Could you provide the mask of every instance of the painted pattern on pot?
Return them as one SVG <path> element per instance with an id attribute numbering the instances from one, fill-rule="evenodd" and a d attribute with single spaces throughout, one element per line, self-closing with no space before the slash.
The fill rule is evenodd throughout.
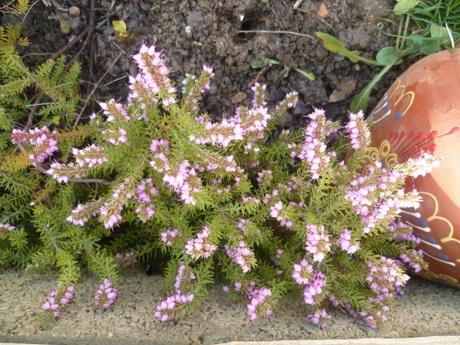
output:
<path id="1" fill-rule="evenodd" d="M 417 212 L 408 210 L 403 214 L 406 221 L 410 223 L 422 241 L 420 248 L 424 251 L 425 259 L 429 265 L 429 271 L 422 273 L 425 277 L 460 287 L 460 48 L 452 51 L 445 51 L 426 57 L 413 65 L 397 79 L 367 119 L 372 125 L 373 146 L 368 152 L 369 161 L 381 160 L 385 165 L 393 165 L 419 155 L 422 152 L 430 152 L 442 160 L 441 166 L 425 177 L 420 177 L 408 183 L 407 188 L 418 188 L 423 198 L 422 206 Z"/>

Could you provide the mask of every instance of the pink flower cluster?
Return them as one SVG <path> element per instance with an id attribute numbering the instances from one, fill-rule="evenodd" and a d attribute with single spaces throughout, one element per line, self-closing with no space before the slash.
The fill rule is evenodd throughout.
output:
<path id="1" fill-rule="evenodd" d="M 100 205 L 100 201 L 96 201 L 83 204 L 78 204 L 77 206 L 66 219 L 69 222 L 75 225 L 83 227 L 88 221 L 90 216 L 96 216 L 98 212 Z"/>
<path id="2" fill-rule="evenodd" d="M 325 233 L 323 225 L 308 224 L 306 227 L 306 235 L 305 250 L 309 253 L 313 255 L 313 260 L 317 262 L 321 262 L 325 258 L 325 254 L 326 254 L 330 251 L 330 247 L 329 238 Z"/>
<path id="3" fill-rule="evenodd" d="M 59 182 L 68 183 L 70 178 L 81 178 L 87 169 L 102 165 L 107 162 L 103 147 L 92 144 L 82 149 L 73 148 L 72 153 L 75 158 L 75 163 L 71 162 L 66 164 L 55 162 L 51 163 L 49 171 L 48 169 L 46 174 L 50 175 Z"/>
<path id="4" fill-rule="evenodd" d="M 164 322 L 173 318 L 176 312 L 179 312 L 185 305 L 189 304 L 193 301 L 194 297 L 194 293 L 187 293 L 182 291 L 193 281 L 197 278 L 191 268 L 182 263 L 181 263 L 177 271 L 174 287 L 175 287 L 175 292 L 172 294 L 167 296 L 162 300 L 159 303 L 156 307 L 154 314 L 154 316 L 162 322 Z"/>
<path id="5" fill-rule="evenodd" d="M 326 286 L 326 278 L 324 274 L 320 271 L 315 271 L 309 283 L 305 285 L 303 293 L 304 297 L 304 303 L 309 305 L 313 305 L 317 304 L 325 286 Z"/>
<path id="6" fill-rule="evenodd" d="M 212 67 L 207 66 L 203 65 L 202 73 L 198 79 L 192 75 L 187 75 L 184 85 L 184 103 L 187 109 L 197 112 L 198 110 L 197 104 L 202 94 L 210 89 L 210 81 L 214 76 L 214 72 Z"/>
<path id="7" fill-rule="evenodd" d="M 126 268 L 133 266 L 135 263 L 137 258 L 136 257 L 135 253 L 131 251 L 123 253 L 119 252 L 116 253 L 115 258 L 121 267 Z"/>
<path id="8" fill-rule="evenodd" d="M 327 144 L 326 142 L 327 136 L 334 132 L 334 128 L 331 122 L 326 119 L 325 111 L 320 109 L 315 109 L 314 112 L 308 115 L 311 121 L 307 126 L 305 130 L 305 139 L 298 157 L 307 163 L 310 174 L 312 179 L 316 180 L 322 175 L 328 175 L 331 171 L 330 163 L 335 154 L 334 152 L 327 152 Z"/>
<path id="9" fill-rule="evenodd" d="M 241 199 L 244 204 L 249 205 L 255 207 L 259 205 L 260 204 L 260 200 L 254 197 L 243 195 Z"/>
<path id="10" fill-rule="evenodd" d="M 326 279 L 324 274 L 318 270 L 314 270 L 313 266 L 306 260 L 304 259 L 298 263 L 294 264 L 294 269 L 292 273 L 292 277 L 296 283 L 304 287 L 303 296 L 304 294 L 304 303 L 309 305 L 313 305 L 317 304 L 319 298 L 323 291 L 323 289 L 326 285 Z"/>
<path id="11" fill-rule="evenodd" d="M 279 221 L 280 225 L 286 227 L 286 228 L 290 228 L 293 226 L 293 222 L 289 219 L 285 213 L 285 208 L 282 202 L 278 201 L 270 207 L 270 216 L 277 219 Z"/>
<path id="12" fill-rule="evenodd" d="M 144 222 L 148 220 L 153 216 L 155 212 L 155 208 L 152 200 L 154 196 L 158 195 L 158 190 L 159 189 L 155 188 L 153 180 L 151 178 L 147 178 L 140 181 L 136 188 L 136 196 L 137 202 L 136 213 L 140 219 Z"/>
<path id="13" fill-rule="evenodd" d="M 356 213 L 361 219 L 364 225 L 363 233 L 368 233 L 378 224 L 383 221 L 392 219 L 399 215 L 402 209 L 409 208 L 418 208 L 419 204 L 418 192 L 414 191 L 406 193 L 402 185 L 406 176 L 395 170 L 390 171 L 384 168 L 380 162 L 376 162 L 374 166 L 369 167 L 366 171 L 351 182 L 345 197 L 351 203 L 354 208 Z"/>
<path id="14" fill-rule="evenodd" d="M 431 154 L 426 152 L 415 158 L 412 157 L 408 159 L 407 163 L 408 175 L 414 178 L 421 176 L 425 176 L 430 173 L 434 169 L 440 166 L 441 160 L 435 157 Z"/>
<path id="15" fill-rule="evenodd" d="M 177 271 L 175 282 L 174 286 L 177 293 L 179 293 L 183 290 L 184 286 L 186 286 L 196 279 L 196 275 L 194 273 L 191 268 L 182 263 L 181 263 Z"/>
<path id="16" fill-rule="evenodd" d="M 231 248 L 231 247 L 225 244 L 225 250 L 228 257 L 234 262 L 239 265 L 244 273 L 250 272 L 252 266 L 255 264 L 255 256 L 253 252 L 247 245 L 244 241 L 240 241 L 239 245 L 235 248 Z"/>
<path id="17" fill-rule="evenodd" d="M 241 141 L 245 139 L 251 143 L 264 137 L 264 133 L 269 121 L 274 117 L 269 112 L 265 100 L 265 92 L 266 86 L 257 83 L 251 88 L 254 93 L 252 108 L 248 109 L 244 107 L 237 108 L 235 115 L 229 119 L 225 119 L 218 123 L 214 123 L 207 120 L 201 121 L 204 126 L 204 134 L 200 136 L 189 136 L 191 141 L 201 145 L 209 144 L 220 147 L 228 147 L 234 141 Z M 293 93 L 287 95 L 278 107 L 283 109 L 294 106 L 297 100 L 297 94 Z"/>
<path id="18" fill-rule="evenodd" d="M 308 263 L 308 261 L 304 259 L 299 262 L 294 264 L 294 269 L 292 273 L 292 277 L 298 285 L 306 285 L 310 283 L 314 270 L 312 265 Z"/>
<path id="19" fill-rule="evenodd" d="M 256 179 L 259 185 L 265 184 L 269 183 L 272 178 L 272 171 L 270 170 L 263 170 L 259 172 L 258 171 Z"/>
<path id="20" fill-rule="evenodd" d="M 155 139 L 151 141 L 150 149 L 154 155 L 153 159 L 150 163 L 150 166 L 156 171 L 160 173 L 164 173 L 170 170 L 169 164 L 169 160 L 166 155 L 170 151 L 169 142 L 163 138 L 159 140 Z"/>
<path id="21" fill-rule="evenodd" d="M 175 191 L 184 202 L 186 204 L 195 205 L 197 201 L 196 200 L 193 195 L 200 191 L 201 184 L 201 180 L 197 177 L 197 173 L 194 167 L 187 160 L 183 160 L 179 165 L 176 172 L 171 171 L 163 176 L 163 180 L 166 185 L 170 188 Z"/>
<path id="22" fill-rule="evenodd" d="M 337 242 L 341 249 L 349 254 L 354 254 L 359 248 L 359 243 L 353 240 L 351 235 L 351 231 L 347 229 L 344 229 L 342 233 L 341 233 Z"/>
<path id="23" fill-rule="evenodd" d="M 368 273 L 366 277 L 366 281 L 371 289 L 375 293 L 375 297 L 371 301 L 378 304 L 382 303 L 391 298 L 399 291 L 403 288 L 409 278 L 402 270 L 395 260 L 381 256 L 378 261 L 370 262 L 368 264 Z"/>
<path id="24" fill-rule="evenodd" d="M 421 240 L 420 239 L 413 231 L 412 227 L 409 226 L 409 225 L 402 221 L 397 219 L 391 223 L 385 228 L 386 232 L 391 233 L 397 241 L 405 241 L 412 242 L 415 244 L 420 244 Z"/>
<path id="25" fill-rule="evenodd" d="M 217 246 L 214 244 L 209 242 L 210 231 L 208 227 L 204 226 L 201 232 L 197 234 L 196 238 L 193 238 L 187 241 L 185 247 L 185 254 L 190 256 L 195 260 L 203 258 L 209 258 L 217 250 Z"/>
<path id="26" fill-rule="evenodd" d="M 319 326 L 321 330 L 324 329 L 325 323 L 327 320 L 331 319 L 331 317 L 327 312 L 325 309 L 319 309 L 307 315 L 307 319 L 313 324 Z"/>
<path id="27" fill-rule="evenodd" d="M 265 287 L 255 288 L 255 283 L 252 281 L 248 288 L 247 295 L 249 302 L 247 305 L 247 313 L 251 321 L 255 320 L 259 315 L 270 316 L 272 313 L 272 303 L 271 299 L 272 293 L 270 289 Z"/>
<path id="28" fill-rule="evenodd" d="M 126 144 L 128 141 L 127 132 L 124 128 L 120 128 L 116 130 L 109 129 L 104 131 L 103 133 L 105 137 L 106 140 L 111 144 L 116 146 L 122 144 Z"/>
<path id="29" fill-rule="evenodd" d="M 159 235 L 161 236 L 161 239 L 164 242 L 166 246 L 172 247 L 174 242 L 180 235 L 180 231 L 176 229 L 169 229 Z"/>
<path id="30" fill-rule="evenodd" d="M 216 154 L 209 154 L 206 158 L 206 164 L 203 169 L 199 170 L 206 170 L 210 172 L 217 172 L 217 171 L 225 173 L 236 173 L 240 174 L 243 173 L 243 169 L 236 164 L 235 160 L 233 155 L 225 156 L 220 155 Z"/>
<path id="31" fill-rule="evenodd" d="M 55 152 L 59 150 L 57 145 L 58 143 L 56 139 L 57 135 L 57 131 L 50 132 L 48 128 L 43 127 L 41 128 L 37 128 L 26 131 L 17 129 L 13 129 L 11 139 L 14 144 L 22 144 L 26 143 L 30 145 L 32 149 L 29 155 L 29 159 L 31 160 L 33 166 L 37 167 L 47 159 L 52 156 Z"/>
<path id="32" fill-rule="evenodd" d="M 59 309 L 64 305 L 70 303 L 74 296 L 74 286 L 67 286 L 64 290 L 63 288 L 61 293 L 58 289 L 52 289 L 50 294 L 42 305 L 41 308 L 46 311 L 51 313 L 52 317 L 58 317 L 60 313 Z"/>
<path id="33" fill-rule="evenodd" d="M 107 122 L 124 121 L 130 121 L 131 119 L 127 113 L 126 109 L 124 108 L 122 104 L 118 103 L 113 99 L 112 99 L 107 102 L 108 103 L 103 102 L 99 102 L 99 104 L 107 118 Z"/>
<path id="34" fill-rule="evenodd" d="M 185 305 L 189 304 L 193 301 L 194 297 L 194 293 L 185 293 L 177 292 L 174 294 L 166 297 L 157 305 L 155 310 L 154 315 L 157 318 L 162 322 L 168 321 L 173 318 L 175 313 L 179 310 Z"/>
<path id="35" fill-rule="evenodd" d="M 349 121 L 344 129 L 349 137 L 351 143 L 351 147 L 356 150 L 360 149 L 364 149 L 368 147 L 370 143 L 371 136 L 369 127 L 368 127 L 367 123 L 364 119 L 364 115 L 362 111 L 357 112 L 359 113 L 349 113 Z"/>
<path id="36" fill-rule="evenodd" d="M 82 204 L 78 204 L 76 208 L 72 210 L 70 215 L 66 218 L 67 221 L 75 225 L 83 227 L 88 221 L 89 220 L 88 209 L 88 205 Z"/>
<path id="37" fill-rule="evenodd" d="M 116 225 L 122 220 L 121 212 L 124 206 L 128 200 L 132 198 L 131 185 L 131 180 L 125 180 L 116 187 L 111 197 L 100 207 L 99 212 L 100 214 L 99 219 L 104 225 L 105 229 L 112 229 Z"/>
<path id="38" fill-rule="evenodd" d="M 399 260 L 405 264 L 411 270 L 416 273 L 420 272 L 422 269 L 426 269 L 428 264 L 424 261 L 423 256 L 423 251 L 420 249 L 413 249 L 404 253 L 399 256 Z"/>
<path id="39" fill-rule="evenodd" d="M 175 96 L 176 90 L 172 85 L 168 76 L 169 72 L 169 68 L 167 67 L 162 53 L 156 51 L 154 46 L 147 47 L 147 46 L 143 44 L 138 54 L 134 55 L 133 58 L 137 64 L 140 70 L 139 76 L 131 80 L 135 84 L 132 84 L 131 88 L 135 93 L 131 95 L 131 99 L 136 98 L 145 93 L 144 97 L 149 94 L 158 96 L 161 100 L 164 107 L 168 107 L 176 102 Z"/>
<path id="40" fill-rule="evenodd" d="M 94 145 L 96 144 L 92 144 L 82 149 L 73 148 L 72 153 L 78 166 L 91 168 L 97 166 L 103 165 L 103 164 L 108 161 L 104 153 L 104 148 L 100 146 Z"/>
<path id="41" fill-rule="evenodd" d="M 238 219 L 235 225 L 238 230 L 239 230 L 244 234 L 242 235 L 246 235 L 248 234 L 248 230 L 247 226 L 249 222 L 247 219 L 239 218 L 241 219 Z"/>
<path id="42" fill-rule="evenodd" d="M 10 224 L 6 223 L 0 223 L 0 234 L 3 233 L 7 233 L 7 234 L 16 230 L 16 228 Z"/>
<path id="43" fill-rule="evenodd" d="M 99 287 L 95 295 L 95 302 L 96 306 L 105 310 L 109 309 L 118 298 L 119 294 L 117 289 L 112 286 L 112 282 L 110 278 L 105 278 L 103 282 Z"/>

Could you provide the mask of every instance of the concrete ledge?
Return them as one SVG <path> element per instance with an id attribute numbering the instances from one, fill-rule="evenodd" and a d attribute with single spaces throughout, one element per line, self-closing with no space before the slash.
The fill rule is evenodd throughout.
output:
<path id="1" fill-rule="evenodd" d="M 294 340 L 266 341 L 240 341 L 217 344 L 215 345 L 460 345 L 460 336 L 433 336 L 431 337 L 399 338 L 373 338 L 351 339 L 334 339 L 312 340 Z M 47 345 L 45 344 L 36 344 L 14 343 L 0 343 L 0 345 Z"/>
<path id="2" fill-rule="evenodd" d="M 194 313 L 175 322 L 159 323 L 153 318 L 153 310 L 160 298 L 161 276 L 148 276 L 138 271 L 123 273 L 117 286 L 121 296 L 111 311 L 105 312 L 95 310 L 93 300 L 98 281 L 92 276 L 83 278 L 83 282 L 77 285 L 75 291 L 75 301 L 67 306 L 54 326 L 45 330 L 40 327 L 40 305 L 56 282 L 56 275 L 29 276 L 17 271 L 0 272 L 0 342 L 72 345 L 179 345 L 192 344 L 209 345 L 229 343 L 233 345 L 252 344 L 300 345 L 385 344 L 393 345 L 406 344 L 460 344 L 460 290 L 417 279 L 411 280 L 406 290 L 406 295 L 398 300 L 391 313 L 391 319 L 384 327 L 377 331 L 370 329 L 339 311 L 333 312 L 332 319 L 323 331 L 307 322 L 305 315 L 306 309 L 298 298 L 285 299 L 271 318 L 261 318 L 249 323 L 246 314 L 246 307 L 243 300 L 232 300 L 217 287 L 211 290 L 204 302 Z M 420 338 L 403 339 L 409 337 L 424 337 L 429 336 L 456 336 L 452 337 Z M 358 339 L 353 341 L 340 339 Z M 395 340 L 391 338 L 404 338 Z"/>
<path id="3" fill-rule="evenodd" d="M 295 341 L 291 340 L 271 341 L 263 342 L 265 341 L 245 342 L 233 342 L 218 344 L 219 345 L 426 345 L 460 345 L 460 336 L 434 336 L 432 337 L 402 338 L 376 338 L 354 339 L 336 339 L 314 340 L 299 340 Z"/>

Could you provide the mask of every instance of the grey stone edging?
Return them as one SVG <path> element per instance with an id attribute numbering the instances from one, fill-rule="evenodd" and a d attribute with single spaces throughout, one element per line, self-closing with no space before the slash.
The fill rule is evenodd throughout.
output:
<path id="1" fill-rule="evenodd" d="M 417 279 L 411 280 L 406 290 L 406 295 L 398 299 L 392 310 L 389 321 L 378 330 L 372 330 L 340 311 L 332 311 L 332 318 L 323 331 L 306 320 L 306 309 L 297 295 L 283 300 L 270 318 L 261 318 L 249 323 L 246 313 L 245 298 L 234 299 L 222 292 L 221 287 L 217 286 L 211 289 L 209 294 L 195 312 L 176 321 L 160 323 L 153 316 L 154 307 L 161 297 L 160 290 L 163 280 L 159 275 L 147 276 L 141 271 L 123 272 L 117 285 L 121 296 L 110 311 L 102 312 L 94 309 L 94 294 L 100 282 L 93 276 L 84 276 L 81 283 L 75 287 L 75 300 L 64 308 L 59 319 L 52 328 L 40 329 L 40 305 L 56 282 L 56 275 L 47 274 L 34 276 L 11 270 L 0 272 L 0 342 L 33 343 L 52 345 L 211 345 L 219 344 L 234 345 L 332 345 L 365 344 L 374 345 L 386 344 L 393 345 L 412 344 L 460 344 L 460 320 L 460 290 Z M 415 343 L 412 337 L 425 337 L 442 336 L 438 338 L 422 338 Z M 353 341 L 340 339 L 358 339 Z"/>
<path id="2" fill-rule="evenodd" d="M 256 341 L 252 342 L 240 341 L 217 344 L 215 345 L 426 345 L 460 345 L 460 336 L 433 336 L 431 337 L 401 338 L 372 338 L 350 339 L 334 339 L 312 340 L 292 340 L 270 341 Z"/>

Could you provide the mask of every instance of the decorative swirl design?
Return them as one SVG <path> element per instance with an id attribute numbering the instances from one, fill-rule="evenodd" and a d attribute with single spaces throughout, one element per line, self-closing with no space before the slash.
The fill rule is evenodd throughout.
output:
<path id="1" fill-rule="evenodd" d="M 406 86 L 402 83 L 401 79 L 398 78 L 388 91 L 379 102 L 374 110 L 369 117 L 372 124 L 376 124 L 393 114 L 393 110 L 397 109 L 400 105 L 401 109 L 393 115 L 393 119 L 396 120 L 401 118 L 405 116 L 413 105 L 415 98 L 415 93 L 412 91 L 407 91 Z"/>
<path id="2" fill-rule="evenodd" d="M 378 161 L 379 161 L 386 167 L 390 168 L 395 166 L 398 162 L 398 158 L 397 154 L 391 151 L 391 143 L 387 140 L 383 140 L 378 148 L 374 147 L 369 147 L 366 152 L 366 157 L 369 161 L 369 165 L 373 164 Z"/>

